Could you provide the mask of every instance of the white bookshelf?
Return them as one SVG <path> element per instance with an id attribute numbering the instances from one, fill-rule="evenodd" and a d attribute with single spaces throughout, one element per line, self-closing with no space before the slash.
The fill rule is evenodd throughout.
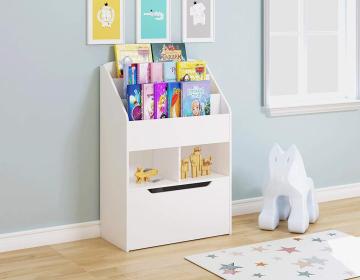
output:
<path id="1" fill-rule="evenodd" d="M 109 63 L 100 67 L 100 180 L 100 202 L 101 236 L 123 250 L 127 251 L 227 234 L 231 234 L 231 145 L 231 110 L 225 98 L 209 70 L 211 83 L 211 116 L 129 122 L 125 104 L 121 78 L 116 80 L 114 63 Z M 200 146 L 204 157 L 213 156 L 212 175 L 181 180 L 180 167 L 181 159 L 188 157 L 195 146 Z M 154 183 L 136 184 L 134 174 L 137 167 L 159 169 L 159 182 Z"/>

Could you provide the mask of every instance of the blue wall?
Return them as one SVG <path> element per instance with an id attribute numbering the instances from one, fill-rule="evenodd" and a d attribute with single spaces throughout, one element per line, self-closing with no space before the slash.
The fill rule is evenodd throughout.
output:
<path id="1" fill-rule="evenodd" d="M 0 33 L 2 37 L 0 52 L 0 220 L 0 233 L 95 220 L 99 219 L 99 89 L 98 66 L 114 58 L 110 46 L 86 46 L 86 1 L 36 1 L 20 0 L 7 2 L 7 11 L 16 11 L 16 20 L 13 13 L 4 12 L 0 18 Z M 355 182 L 360 182 L 360 128 L 360 112 L 350 112 L 268 119 L 261 111 L 262 68 L 261 55 L 261 17 L 262 7 L 261 0 L 228 0 L 217 1 L 216 44 L 188 44 L 189 56 L 207 60 L 225 93 L 232 105 L 234 116 L 234 199 L 239 199 L 259 196 L 265 170 L 268 150 L 276 140 L 285 147 L 295 142 L 303 153 L 308 171 L 315 180 L 317 187 L 322 187 Z M 135 0 L 126 0 L 127 42 L 135 42 Z M 172 25 L 173 41 L 181 41 L 180 0 L 172 0 Z"/>

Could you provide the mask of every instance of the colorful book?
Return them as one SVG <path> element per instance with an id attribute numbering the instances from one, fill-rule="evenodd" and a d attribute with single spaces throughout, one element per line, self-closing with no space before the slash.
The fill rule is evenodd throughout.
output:
<path id="1" fill-rule="evenodd" d="M 152 49 L 153 61 L 155 62 L 176 61 L 186 61 L 187 59 L 186 48 L 184 43 L 153 43 L 155 44 L 151 44 Z"/>
<path id="2" fill-rule="evenodd" d="M 168 107 L 168 117 L 171 118 L 176 118 L 181 117 L 181 83 L 175 82 L 170 82 L 172 83 L 168 83 L 167 89 Z"/>
<path id="3" fill-rule="evenodd" d="M 145 84 L 149 83 L 150 77 L 150 64 L 148 63 L 140 63 L 138 64 L 137 65 L 137 83 L 141 84 Z"/>
<path id="4" fill-rule="evenodd" d="M 168 112 L 167 93 L 167 83 L 157 83 L 155 84 L 154 85 L 154 104 L 155 106 L 154 119 L 158 119 L 167 118 L 168 116 Z"/>
<path id="5" fill-rule="evenodd" d="M 182 90 L 181 94 L 182 98 L 182 105 L 181 103 L 182 111 L 182 116 L 185 117 L 199 116 L 210 115 L 211 110 L 210 99 L 210 81 L 196 81 L 192 82 L 182 82 L 181 84 Z"/>
<path id="6" fill-rule="evenodd" d="M 137 84 L 137 65 L 135 64 L 125 64 L 124 67 L 124 77 L 123 86 L 124 92 L 127 92 L 127 89 L 128 85 L 132 85 Z"/>
<path id="7" fill-rule="evenodd" d="M 204 61 L 198 60 L 194 60 L 196 61 L 181 62 L 177 62 L 177 81 L 199 81 L 206 80 L 206 64 Z"/>
<path id="8" fill-rule="evenodd" d="M 125 64 L 125 60 L 127 61 L 126 63 L 135 63 L 152 62 L 152 53 L 150 44 L 124 44 L 122 45 L 115 45 L 114 48 L 115 57 L 116 71 L 116 75 L 119 79 L 123 77 L 123 65 Z"/>
<path id="9" fill-rule="evenodd" d="M 151 83 L 158 83 L 163 82 L 163 63 L 151 63 L 150 66 L 150 79 Z"/>
<path id="10" fill-rule="evenodd" d="M 128 66 L 128 85 L 133 85 L 138 83 L 137 80 L 137 64 L 132 64 Z"/>
<path id="11" fill-rule="evenodd" d="M 141 97 L 141 86 L 137 84 L 135 85 L 128 85 L 127 90 L 127 103 L 129 120 L 132 121 L 142 120 Z"/>
<path id="12" fill-rule="evenodd" d="M 164 81 L 167 82 L 176 82 L 176 62 L 174 61 L 168 61 L 163 63 L 163 67 Z"/>
<path id="13" fill-rule="evenodd" d="M 154 85 L 152 84 L 143 84 L 142 86 L 141 84 L 142 98 L 142 119 L 145 120 L 149 120 L 154 119 Z"/>

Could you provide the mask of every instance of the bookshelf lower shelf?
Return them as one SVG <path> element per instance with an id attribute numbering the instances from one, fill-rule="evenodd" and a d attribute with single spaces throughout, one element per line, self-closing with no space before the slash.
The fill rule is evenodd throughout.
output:
<path id="1" fill-rule="evenodd" d="M 223 178 L 227 178 L 230 176 L 228 176 L 213 172 L 211 175 L 198 177 L 196 178 L 190 178 L 178 181 L 170 180 L 165 179 L 158 182 L 153 183 L 149 182 L 148 183 L 136 184 L 135 179 L 132 178 L 130 181 L 129 188 L 132 189 L 154 189 L 170 187 L 182 185 L 185 190 L 187 185 L 199 184 L 205 182 L 210 182 L 218 180 Z"/>

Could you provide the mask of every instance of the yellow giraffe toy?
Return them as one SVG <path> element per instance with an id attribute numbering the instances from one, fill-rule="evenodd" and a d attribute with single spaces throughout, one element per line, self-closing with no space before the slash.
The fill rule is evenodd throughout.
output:
<path id="1" fill-rule="evenodd" d="M 181 179 L 186 179 L 188 178 L 189 168 L 189 159 L 187 158 L 181 161 Z"/>

